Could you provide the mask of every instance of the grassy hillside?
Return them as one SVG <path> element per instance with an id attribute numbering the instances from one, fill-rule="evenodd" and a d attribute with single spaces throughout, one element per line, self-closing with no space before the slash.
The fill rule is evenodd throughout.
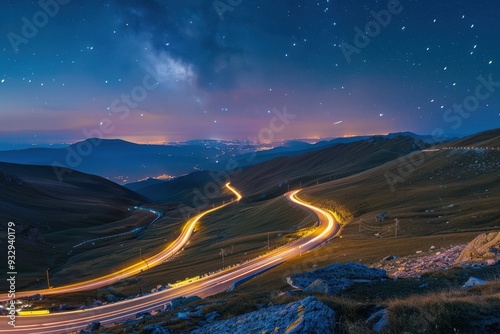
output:
<path id="1" fill-rule="evenodd" d="M 226 195 L 224 185 L 229 181 L 221 174 L 215 172 L 205 171 L 198 171 L 167 181 L 161 181 L 154 184 L 148 185 L 154 181 L 144 182 L 146 186 L 137 188 L 137 192 L 155 202 L 162 203 L 182 203 L 189 206 L 193 206 L 193 202 L 195 202 L 197 197 L 204 197 L 211 203 L 220 201 L 222 197 L 227 200 L 232 197 Z M 132 187 L 138 187 L 141 183 L 132 184 Z"/>
<path id="2" fill-rule="evenodd" d="M 485 131 L 468 137 L 460 140 L 457 140 L 451 143 L 442 146 L 466 147 L 464 146 L 479 147 L 484 147 L 495 148 L 500 149 L 500 145 L 499 141 L 500 135 L 500 129 L 492 129 L 494 130 Z"/>
<path id="3" fill-rule="evenodd" d="M 440 151 L 424 152 L 399 159 L 362 173 L 339 180 L 312 187 L 303 192 L 307 197 L 321 205 L 330 206 L 340 203 L 345 210 L 350 212 L 354 218 L 350 225 L 345 230 L 344 234 L 360 235 L 374 237 L 374 233 L 380 233 L 381 238 L 396 235 L 394 219 L 398 219 L 398 237 L 411 237 L 434 234 L 453 233 L 460 231 L 479 231 L 494 228 L 500 228 L 500 212 L 498 208 L 500 201 L 500 151 L 483 149 L 442 149 Z M 465 140 L 470 144 L 480 148 L 485 141 L 490 145 L 500 146 L 500 137 L 489 131 L 489 138 L 484 134 Z M 383 222 L 376 222 L 376 216 L 383 212 L 387 212 L 387 219 Z M 462 145 L 454 143 L 448 146 Z"/>
<path id="4" fill-rule="evenodd" d="M 375 137 L 357 142 L 337 145 L 329 148 L 299 156 L 289 158 L 285 157 L 279 158 L 250 167 L 231 178 L 232 184 L 247 194 L 250 198 L 257 199 L 270 198 L 285 192 L 290 189 L 322 182 L 338 179 L 361 172 L 393 160 L 412 152 L 428 147 L 423 141 L 406 136 L 399 136 L 392 138 Z"/>
<path id="5" fill-rule="evenodd" d="M 51 167 L 8 164 L 0 162 L 0 216 L 2 232 L 6 232 L 6 223 L 11 221 L 16 224 L 16 253 L 18 277 L 18 288 L 38 278 L 44 279 L 46 267 L 55 269 L 61 266 L 70 258 L 73 246 L 87 239 L 120 232 L 151 221 L 152 214 L 142 212 L 130 212 L 129 207 L 145 203 L 145 199 L 139 195 L 102 178 L 73 171 L 67 174 L 61 183 Z M 1 241 L 5 246 L 5 239 Z"/>

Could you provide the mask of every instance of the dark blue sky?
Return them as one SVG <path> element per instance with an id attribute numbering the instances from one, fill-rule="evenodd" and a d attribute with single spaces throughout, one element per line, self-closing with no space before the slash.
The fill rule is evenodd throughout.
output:
<path id="1" fill-rule="evenodd" d="M 267 139 L 270 134 L 262 130 L 273 128 L 273 138 L 325 137 L 409 131 L 428 134 L 436 130 L 445 135 L 466 134 L 500 126 L 500 55 L 498 15 L 500 4 L 497 0 L 469 1 L 355 1 L 341 0 L 301 1 L 209 0 L 79 1 L 75 0 L 21 1 L 2 1 L 0 58 L 0 142 L 74 142 L 93 134 L 142 142 L 155 142 L 203 138 L 239 139 L 256 138 Z M 285 109 L 294 117 L 276 124 L 276 112 Z M 369 37 L 358 36 L 367 28 Z"/>

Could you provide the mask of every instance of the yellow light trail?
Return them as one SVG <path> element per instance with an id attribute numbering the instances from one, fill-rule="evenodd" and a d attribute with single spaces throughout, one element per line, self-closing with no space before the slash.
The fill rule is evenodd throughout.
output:
<path id="1" fill-rule="evenodd" d="M 236 189 L 231 186 L 230 187 L 230 183 L 228 183 L 227 182 L 226 187 L 235 194 L 237 198 L 237 202 L 238 202 L 242 199 L 242 195 L 240 194 L 239 193 Z"/>
<path id="2" fill-rule="evenodd" d="M 137 274 L 145 270 L 153 268 L 174 255 L 184 247 L 191 237 L 194 229 L 198 221 L 206 215 L 231 204 L 231 202 L 229 202 L 208 210 L 188 220 L 184 226 L 179 237 L 159 253 L 120 270 L 115 271 L 114 273 L 76 283 L 66 285 L 49 289 L 36 290 L 20 292 L 16 293 L 16 298 L 20 298 L 30 296 L 37 294 L 46 295 L 50 295 L 90 290 L 95 289 L 115 283 L 120 280 Z M 226 186 L 236 197 L 238 202 L 242 198 L 241 194 L 227 182 Z M 7 294 L 0 295 L 0 296 L 0 301 L 10 300 Z"/>
<path id="3" fill-rule="evenodd" d="M 302 255 L 338 234 L 340 228 L 331 214 L 327 211 L 304 202 L 296 196 L 299 191 L 294 191 L 285 195 L 289 200 L 297 204 L 312 210 L 318 217 L 320 221 L 319 228 L 308 236 L 299 239 L 284 247 L 273 251 L 263 256 L 239 265 L 199 279 L 185 285 L 175 287 L 152 294 L 148 294 L 129 300 L 121 301 L 90 309 L 48 314 L 44 316 L 33 316 L 19 317 L 15 328 L 9 328 L 9 332 L 16 334 L 50 334 L 65 333 L 82 329 L 93 321 L 99 321 L 104 324 L 119 322 L 129 318 L 135 318 L 136 314 L 140 312 L 163 309 L 168 302 L 177 297 L 197 296 L 204 297 L 226 291 L 242 280 L 256 275 L 277 265 L 289 259 Z M 7 327 L 7 322 L 0 321 L 0 331 Z M 199 219 L 199 217 L 195 217 L 189 222 Z M 4 321 L 7 317 L 0 317 Z"/>

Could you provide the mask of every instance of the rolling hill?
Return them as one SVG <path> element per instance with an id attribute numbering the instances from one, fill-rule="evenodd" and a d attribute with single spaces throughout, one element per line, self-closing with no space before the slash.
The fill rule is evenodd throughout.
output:
<path id="1" fill-rule="evenodd" d="M 309 188 L 303 192 L 309 199 L 327 206 L 335 207 L 339 205 L 354 217 L 353 224 L 346 227 L 346 233 L 359 235 L 359 231 L 368 237 L 375 234 L 379 237 L 395 235 L 395 219 L 398 219 L 398 236 L 415 236 L 487 230 L 491 228 L 500 228 L 500 212 L 498 206 L 500 196 L 500 129 L 485 132 L 444 145 L 441 149 L 415 153 L 355 175 Z M 387 219 L 383 222 L 376 222 L 376 216 L 383 212 L 387 212 Z"/>
<path id="2" fill-rule="evenodd" d="M 283 157 L 252 166 L 231 178 L 232 183 L 244 192 L 247 196 L 263 198 L 273 197 L 294 188 L 341 178 L 361 172 L 401 157 L 411 152 L 427 148 L 429 144 L 409 136 L 400 135 L 393 137 L 372 137 L 359 141 L 337 145 L 317 151 L 293 157 Z"/>
<path id="3" fill-rule="evenodd" d="M 0 211 L 1 229 L 6 233 L 6 222 L 14 222 L 16 233 L 16 253 L 18 261 L 19 287 L 35 273 L 43 279 L 45 268 L 62 265 L 68 258 L 73 246 L 86 239 L 126 230 L 139 224 L 151 220 L 151 214 L 141 211 L 131 212 L 128 208 L 147 202 L 146 198 L 103 178 L 74 171 L 66 173 L 63 183 L 59 181 L 52 167 L 23 165 L 0 163 Z"/>
<path id="4" fill-rule="evenodd" d="M 208 171 L 198 171 L 167 181 L 152 180 L 126 185 L 126 188 L 133 189 L 140 194 L 158 203 L 183 203 L 187 205 L 192 205 L 194 196 L 205 193 L 205 186 L 210 185 L 210 190 L 213 190 L 214 195 L 209 197 L 218 198 L 220 194 L 224 191 L 224 184 L 228 181 L 220 177 L 216 177 L 217 173 Z"/>

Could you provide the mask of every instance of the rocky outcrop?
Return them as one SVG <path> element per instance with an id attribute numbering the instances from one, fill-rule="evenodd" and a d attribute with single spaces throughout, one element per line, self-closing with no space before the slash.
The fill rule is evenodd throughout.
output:
<path id="1" fill-rule="evenodd" d="M 308 286 L 303 290 L 306 293 L 311 294 L 318 293 L 327 294 L 331 294 L 330 291 L 328 284 L 325 280 L 317 279 Z"/>
<path id="2" fill-rule="evenodd" d="M 389 324 L 388 319 L 388 310 L 386 309 L 381 309 L 373 314 L 367 319 L 367 323 L 371 324 L 374 331 L 378 333 L 382 332 L 388 325 Z"/>
<path id="3" fill-rule="evenodd" d="M 394 257 L 388 260 L 385 259 L 374 266 L 386 270 L 389 277 L 396 278 L 416 278 L 420 276 L 424 273 L 439 270 L 447 269 L 453 266 L 460 254 L 465 247 L 464 244 L 447 248 L 437 249 L 433 247 L 427 252 L 418 251 L 417 254 L 400 258 Z"/>
<path id="4" fill-rule="evenodd" d="M 487 283 L 487 281 L 477 278 L 473 277 L 470 277 L 467 282 L 466 281 L 462 287 L 463 288 L 470 288 L 478 285 L 482 285 Z"/>
<path id="5" fill-rule="evenodd" d="M 167 310 L 172 310 L 177 309 L 183 306 L 193 302 L 201 300 L 201 298 L 197 296 L 193 296 L 189 297 L 179 297 L 172 300 L 167 306 Z"/>
<path id="6" fill-rule="evenodd" d="M 368 267 L 359 263 L 348 263 L 346 264 L 335 264 L 309 272 L 291 275 L 287 280 L 292 286 L 300 288 L 309 293 L 322 293 L 331 295 L 335 294 L 343 289 L 352 285 L 357 282 L 368 282 L 382 278 L 386 276 L 386 271 L 381 269 Z"/>
<path id="7" fill-rule="evenodd" d="M 491 232 L 480 235 L 467 245 L 459 245 L 446 248 L 437 249 L 433 246 L 427 251 L 418 251 L 417 254 L 400 258 L 395 256 L 387 257 L 374 266 L 386 270 L 390 277 L 405 278 L 416 278 L 427 272 L 447 269 L 455 265 L 473 264 L 494 265 L 500 260 L 500 232 Z"/>
<path id="8" fill-rule="evenodd" d="M 282 333 L 291 334 L 307 333 L 314 334 L 325 334 L 334 333 L 335 317 L 335 312 L 327 306 L 313 297 L 308 297 L 302 300 L 288 304 L 276 306 L 267 307 L 257 311 L 235 317 L 227 320 L 217 321 L 206 325 L 191 332 L 201 334 L 208 333 L 227 334 L 268 333 L 278 334 Z"/>
<path id="9" fill-rule="evenodd" d="M 89 324 L 85 330 L 82 330 L 77 333 L 81 334 L 89 334 L 94 332 L 98 330 L 101 326 L 100 322 L 93 322 Z"/>
<path id="10" fill-rule="evenodd" d="M 460 254 L 455 263 L 474 262 L 480 262 L 490 260 L 496 260 L 500 259 L 500 232 L 488 232 L 480 235 L 470 242 Z"/>

